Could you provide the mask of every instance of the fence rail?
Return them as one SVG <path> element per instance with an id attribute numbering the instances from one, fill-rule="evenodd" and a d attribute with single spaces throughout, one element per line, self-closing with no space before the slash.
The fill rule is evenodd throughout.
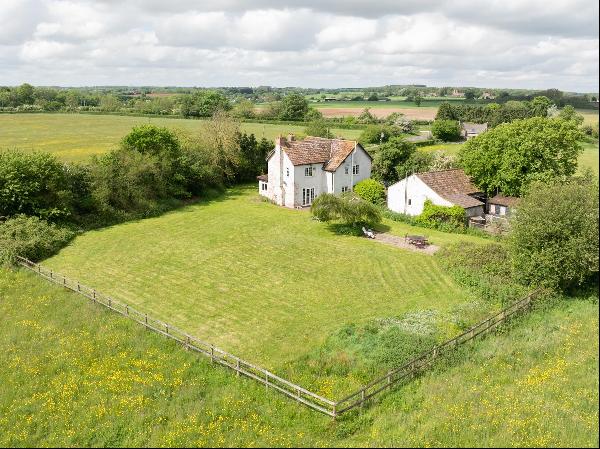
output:
<path id="1" fill-rule="evenodd" d="M 140 324 L 153 331 L 176 341 L 188 349 L 199 353 L 211 359 L 212 362 L 234 370 L 237 375 L 241 374 L 257 381 L 315 410 L 335 418 L 335 402 L 318 395 L 300 386 L 286 380 L 268 371 L 186 333 L 174 326 L 150 316 L 99 292 L 92 288 L 22 257 L 18 257 L 17 261 L 22 266 L 50 281 L 85 296 L 93 302 L 104 306 Z"/>
<path id="2" fill-rule="evenodd" d="M 52 282 L 78 293 L 96 303 L 104 306 L 136 322 L 157 333 L 174 340 L 189 350 L 197 352 L 211 359 L 212 362 L 231 369 L 239 376 L 240 374 L 259 382 L 314 410 L 335 418 L 348 411 L 362 405 L 375 396 L 402 381 L 411 378 L 431 365 L 438 358 L 448 353 L 458 346 L 490 332 L 512 316 L 528 308 L 532 304 L 534 294 L 530 294 L 457 336 L 418 356 L 402 366 L 372 381 L 353 393 L 338 401 L 332 401 L 278 376 L 265 369 L 261 368 L 198 338 L 190 335 L 174 326 L 150 316 L 95 290 L 79 282 L 17 255 L 18 264 Z"/>

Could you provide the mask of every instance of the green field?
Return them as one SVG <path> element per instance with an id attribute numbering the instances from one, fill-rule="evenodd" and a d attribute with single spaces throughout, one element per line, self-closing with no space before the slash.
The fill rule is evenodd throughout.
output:
<path id="1" fill-rule="evenodd" d="M 259 199 L 254 186 L 233 188 L 222 198 L 189 206 L 163 216 L 124 224 L 82 234 L 56 256 L 44 262 L 52 268 L 166 321 L 238 355 L 280 372 L 285 365 L 319 346 L 329 335 L 350 322 L 363 323 L 371 319 L 394 316 L 410 310 L 436 309 L 442 311 L 469 299 L 469 295 L 445 274 L 434 257 L 402 250 L 363 238 L 335 235 L 324 224 L 311 220 L 309 213 L 278 207 Z M 457 240 L 484 241 L 477 237 L 426 231 L 433 243 L 442 245 Z M 401 235 L 424 231 L 399 223 L 390 223 L 391 232 Z"/>
<path id="2" fill-rule="evenodd" d="M 0 150 L 11 148 L 52 152 L 65 161 L 84 161 L 92 155 L 101 154 L 115 147 L 123 136 L 127 134 L 133 126 L 145 123 L 150 123 L 171 128 L 178 128 L 194 132 L 200 129 L 204 122 L 200 120 L 172 119 L 165 118 L 77 114 L 0 114 Z M 305 126 L 300 126 L 253 123 L 241 123 L 241 130 L 250 133 L 254 133 L 257 138 L 273 139 L 277 136 L 291 133 L 300 134 L 304 133 Z M 334 135 L 356 140 L 362 130 L 332 129 Z"/>
<path id="3" fill-rule="evenodd" d="M 29 273 L 0 269 L 0 314 L 4 320 L 0 330 L 0 416 L 0 446 L 9 447 L 203 446 L 208 447 L 290 446 L 395 447 L 467 446 L 500 447 L 598 447 L 598 303 L 573 299 L 549 311 L 537 311 L 516 323 L 510 330 L 470 345 L 452 364 L 443 364 L 411 383 L 385 394 L 381 400 L 359 413 L 348 415 L 336 423 L 246 379 L 237 377 L 137 325 Z"/>

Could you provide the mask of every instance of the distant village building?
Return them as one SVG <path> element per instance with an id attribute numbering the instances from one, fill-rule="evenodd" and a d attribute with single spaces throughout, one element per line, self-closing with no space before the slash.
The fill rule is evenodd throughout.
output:
<path id="1" fill-rule="evenodd" d="M 329 193 L 340 194 L 353 189 L 354 185 L 360 181 L 370 177 L 372 158 L 358 142 L 340 139 L 328 139 L 316 137 L 308 137 L 303 140 L 296 140 L 292 134 L 288 138 L 278 137 L 275 142 L 275 149 L 267 156 L 268 166 L 268 175 L 258 176 L 259 193 L 279 205 L 293 208 L 310 206 L 316 197 L 322 193 Z"/>
<path id="2" fill-rule="evenodd" d="M 461 122 L 461 136 L 467 140 L 477 136 L 483 132 L 487 131 L 488 127 L 487 123 L 482 124 L 467 122 Z"/>
<path id="3" fill-rule="evenodd" d="M 479 98 L 479 99 L 488 100 L 492 100 L 496 98 L 492 93 L 488 92 L 483 92 Z"/>
<path id="4" fill-rule="evenodd" d="M 464 93 L 455 88 L 454 88 L 450 96 L 455 97 L 464 97 Z"/>
<path id="5" fill-rule="evenodd" d="M 465 209 L 467 217 L 479 217 L 483 219 L 485 211 L 484 194 L 472 182 L 462 169 L 449 169 L 451 170 L 434 171 L 414 174 L 388 187 L 388 208 L 393 211 L 413 216 L 419 215 L 423 212 L 425 201 L 430 200 L 433 204 L 443 206 L 459 206 Z"/>

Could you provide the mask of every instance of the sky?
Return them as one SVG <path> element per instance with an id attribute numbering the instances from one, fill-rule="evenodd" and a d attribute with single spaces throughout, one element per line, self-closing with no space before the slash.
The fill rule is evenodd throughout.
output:
<path id="1" fill-rule="evenodd" d="M 253 0 L 0 0 L 0 85 L 15 85 L 26 82 L 36 85 L 82 86 L 99 85 L 208 86 L 247 86 L 356 87 L 392 84 L 426 84 L 432 86 L 465 86 L 543 89 L 552 87 L 567 91 L 598 92 L 599 9 L 597 0 L 369 0 Z"/>

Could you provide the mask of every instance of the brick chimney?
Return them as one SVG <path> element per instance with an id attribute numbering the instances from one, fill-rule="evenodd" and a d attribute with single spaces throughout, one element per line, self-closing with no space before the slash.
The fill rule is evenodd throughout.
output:
<path id="1" fill-rule="evenodd" d="M 295 140 L 295 138 L 294 134 L 288 134 L 287 138 L 288 142 L 291 142 Z"/>

